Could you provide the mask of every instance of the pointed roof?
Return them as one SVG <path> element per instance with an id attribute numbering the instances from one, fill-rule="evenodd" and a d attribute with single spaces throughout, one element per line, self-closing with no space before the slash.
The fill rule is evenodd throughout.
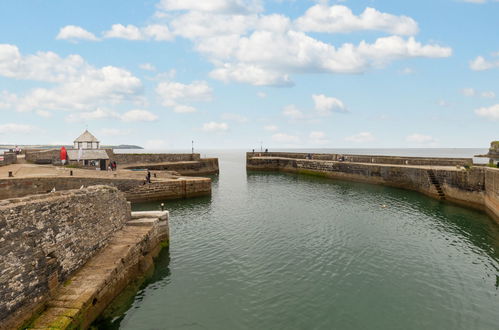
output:
<path id="1" fill-rule="evenodd" d="M 86 130 L 73 142 L 99 142 L 98 139 L 87 130 Z"/>

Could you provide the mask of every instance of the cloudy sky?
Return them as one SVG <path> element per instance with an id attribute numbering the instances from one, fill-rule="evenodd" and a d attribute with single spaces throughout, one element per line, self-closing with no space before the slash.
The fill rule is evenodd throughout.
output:
<path id="1" fill-rule="evenodd" d="M 0 143 L 70 143 L 87 127 L 105 144 L 136 144 L 155 149 L 188 149 L 193 139 L 197 148 L 257 148 L 262 140 L 265 147 L 487 147 L 490 141 L 499 137 L 499 2 L 495 0 L 431 0 L 409 1 L 388 0 L 330 1 L 292 0 L 164 0 L 120 1 L 2 0 L 0 6 Z"/>

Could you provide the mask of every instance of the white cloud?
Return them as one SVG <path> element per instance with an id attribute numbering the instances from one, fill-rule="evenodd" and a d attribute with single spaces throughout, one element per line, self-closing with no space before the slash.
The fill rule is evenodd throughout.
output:
<path id="1" fill-rule="evenodd" d="M 489 0 L 491 1 L 487 0 L 461 0 L 462 2 L 478 4 L 484 4 L 488 2 L 498 2 L 499 0 Z"/>
<path id="2" fill-rule="evenodd" d="M 310 142 L 313 144 L 317 144 L 321 145 L 329 143 L 329 141 L 325 133 L 321 131 L 311 131 L 309 135 Z"/>
<path id="3" fill-rule="evenodd" d="M 196 81 L 190 84 L 186 84 L 170 81 L 159 83 L 156 89 L 156 94 L 160 97 L 161 103 L 164 106 L 173 108 L 175 112 L 183 113 L 196 112 L 195 108 L 184 103 L 199 102 L 206 102 L 212 100 L 212 90 L 205 81 Z"/>
<path id="4" fill-rule="evenodd" d="M 495 98 L 496 96 L 496 94 L 494 92 L 490 91 L 485 91 L 480 93 L 481 97 L 486 98 Z"/>
<path id="5" fill-rule="evenodd" d="M 441 107 L 449 107 L 451 105 L 448 101 L 441 99 L 439 100 L 437 100 L 436 104 Z"/>
<path id="6" fill-rule="evenodd" d="M 215 133 L 225 132 L 229 130 L 229 127 L 227 123 L 210 121 L 212 122 L 204 123 L 202 129 L 202 130 L 206 132 L 210 132 Z"/>
<path id="7" fill-rule="evenodd" d="M 406 141 L 408 142 L 420 144 L 431 144 L 436 142 L 436 141 L 432 136 L 416 133 L 415 133 L 406 137 Z"/>
<path id="8" fill-rule="evenodd" d="M 195 107 L 187 105 L 174 105 L 173 108 L 174 112 L 179 113 L 192 113 L 197 111 Z"/>
<path id="9" fill-rule="evenodd" d="M 461 94 L 465 95 L 463 96 L 467 96 L 471 97 L 476 95 L 476 93 L 475 89 L 471 88 L 464 88 L 461 90 Z"/>
<path id="10" fill-rule="evenodd" d="M 370 132 L 361 132 L 357 134 L 352 136 L 346 137 L 345 140 L 346 141 L 358 143 L 362 143 L 374 141 L 375 139 L 374 135 Z"/>
<path id="11" fill-rule="evenodd" d="M 473 88 L 465 88 L 461 90 L 461 94 L 462 94 L 469 97 L 479 96 L 483 98 L 495 98 L 496 94 L 492 91 L 486 91 L 480 92 L 476 90 Z"/>
<path id="12" fill-rule="evenodd" d="M 257 91 L 257 96 L 260 98 L 266 98 L 267 96 L 268 95 L 264 92 L 260 92 L 262 91 L 258 92 Z"/>
<path id="13" fill-rule="evenodd" d="M 0 125 L 0 134 L 27 134 L 32 133 L 38 130 L 37 128 L 30 125 L 23 124 L 9 123 L 8 124 L 4 124 Z"/>
<path id="14" fill-rule="evenodd" d="M 289 144 L 295 144 L 300 142 L 300 140 L 298 136 L 291 135 L 283 133 L 277 133 L 273 135 L 272 136 L 272 140 L 276 142 L 284 143 Z"/>
<path id="15" fill-rule="evenodd" d="M 102 128 L 99 133 L 102 135 L 109 136 L 125 136 L 131 134 L 132 131 L 130 130 L 125 130 L 113 128 Z"/>
<path id="16" fill-rule="evenodd" d="M 117 104 L 126 99 L 136 99 L 142 90 L 142 82 L 126 70 L 111 66 L 96 68 L 90 65 L 79 55 L 70 55 L 64 59 L 52 52 L 39 52 L 34 55 L 21 55 L 18 48 L 12 45 L 0 44 L 0 76 L 17 79 L 34 80 L 56 83 L 54 88 L 33 88 L 25 96 L 0 94 L 3 106 L 10 100 L 10 104 L 20 111 L 37 110 L 80 110 L 85 111 L 103 104 Z"/>
<path id="17" fill-rule="evenodd" d="M 11 78 L 26 80 L 33 80 L 49 82 L 61 82 L 79 75 L 83 71 L 88 69 L 88 65 L 80 55 L 70 55 L 66 58 L 62 58 L 54 52 L 38 52 L 33 55 L 22 56 L 17 46 L 8 44 L 0 44 L 0 76 Z"/>
<path id="18" fill-rule="evenodd" d="M 131 110 L 127 112 L 120 116 L 121 120 L 125 122 L 147 122 L 156 121 L 159 117 L 149 111 L 136 109 L 137 110 Z"/>
<path id="19" fill-rule="evenodd" d="M 42 110 L 36 110 L 35 112 L 38 116 L 46 118 L 48 118 L 52 117 L 52 113 L 48 111 Z"/>
<path id="20" fill-rule="evenodd" d="M 118 119 L 119 118 L 119 114 L 115 112 L 106 109 L 98 108 L 96 110 L 92 111 L 88 111 L 69 114 L 65 119 L 68 122 L 82 122 L 92 120 L 96 120 L 110 118 L 114 118 Z"/>
<path id="21" fill-rule="evenodd" d="M 347 33 L 362 30 L 376 30 L 398 35 L 414 35 L 418 33 L 419 28 L 415 20 L 406 16 L 397 16 L 380 12 L 373 8 L 367 8 L 358 16 L 354 15 L 349 7 L 338 5 L 329 6 L 322 4 L 318 4 L 308 9 L 303 16 L 299 17 L 296 21 L 297 26 L 301 31 L 315 32 L 338 33 Z"/>
<path id="22" fill-rule="evenodd" d="M 343 112 L 341 113 L 348 112 L 343 102 L 336 98 L 332 97 L 328 97 L 323 94 L 313 94 L 312 97 L 315 105 L 315 109 L 319 115 L 326 116 L 331 114 L 331 112 Z"/>
<path id="23" fill-rule="evenodd" d="M 56 35 L 56 39 L 61 40 L 76 40 L 81 39 L 79 40 L 97 41 L 99 40 L 94 34 L 78 26 L 72 25 L 68 25 L 62 28 L 61 28 L 57 36 Z"/>
<path id="24" fill-rule="evenodd" d="M 151 140 L 147 140 L 144 146 L 145 149 L 153 150 L 157 150 L 164 149 L 167 147 L 167 143 L 165 140 L 159 139 L 153 139 Z"/>
<path id="25" fill-rule="evenodd" d="M 159 25 L 154 28 L 142 28 L 132 25 L 115 24 L 110 31 L 104 32 L 106 37 L 119 37 L 134 40 L 148 40 L 153 34 L 157 39 L 168 40 L 178 36 L 192 40 L 194 44 L 194 49 L 207 57 L 215 67 L 210 73 L 211 77 L 220 81 L 245 83 L 257 86 L 293 86 L 291 74 L 320 73 L 361 73 L 373 68 L 383 67 L 395 60 L 415 57 L 438 58 L 451 56 L 453 49 L 434 44 L 423 44 L 417 41 L 413 37 L 403 38 L 398 35 L 415 35 L 418 30 L 417 23 L 410 17 L 393 15 L 368 8 L 357 17 L 348 7 L 338 5 L 329 7 L 323 4 L 314 5 L 300 18 L 293 23 L 289 17 L 278 14 L 266 15 L 259 13 L 263 8 L 259 0 L 162 0 L 157 6 L 159 10 L 155 17 L 167 21 L 167 25 Z M 309 31 L 348 32 L 358 30 L 378 30 L 396 34 L 376 39 L 373 43 L 362 41 L 356 45 L 348 42 L 335 46 L 312 37 L 299 28 Z M 162 37 L 158 38 L 159 33 L 152 34 L 151 30 L 161 30 Z"/>
<path id="26" fill-rule="evenodd" d="M 414 69 L 407 67 L 399 71 L 400 74 L 406 75 L 410 75 L 415 74 L 415 73 Z"/>
<path id="27" fill-rule="evenodd" d="M 156 67 L 150 63 L 144 63 L 139 65 L 139 68 L 146 71 L 156 71 Z"/>
<path id="28" fill-rule="evenodd" d="M 274 125 L 267 125 L 263 127 L 265 128 L 264 129 L 267 131 L 271 132 L 276 131 L 278 130 L 278 126 Z"/>
<path id="29" fill-rule="evenodd" d="M 492 69 L 499 68 L 499 62 L 498 60 L 494 61 L 490 61 L 481 56 L 478 56 L 478 57 L 471 61 L 470 64 L 470 68 L 475 71 L 483 71 Z"/>
<path id="30" fill-rule="evenodd" d="M 131 24 L 127 25 L 117 24 L 113 24 L 110 30 L 104 32 L 103 35 L 106 38 L 116 38 L 130 40 L 144 40 L 167 41 L 172 40 L 174 37 L 167 26 L 158 24 L 150 25 L 140 28 L 136 26 Z"/>
<path id="31" fill-rule="evenodd" d="M 489 107 L 485 107 L 479 108 L 474 111 L 478 116 L 494 120 L 499 120 L 499 104 L 496 104 Z"/>
<path id="32" fill-rule="evenodd" d="M 372 44 L 362 41 L 356 46 L 347 42 L 338 48 L 332 45 L 313 38 L 302 32 L 290 30 L 286 32 L 264 31 L 256 31 L 247 37 L 217 37 L 202 39 L 198 42 L 196 49 L 201 52 L 207 54 L 218 67 L 211 72 L 212 78 L 224 81 L 234 81 L 248 83 L 259 86 L 264 85 L 281 85 L 288 86 L 293 85 L 288 73 L 361 73 L 371 68 L 382 67 L 394 60 L 406 58 L 421 57 L 434 58 L 449 57 L 452 53 L 452 49 L 435 45 L 424 45 L 418 42 L 412 37 L 405 39 L 398 36 L 379 38 Z"/>
<path id="33" fill-rule="evenodd" d="M 111 110 L 99 108 L 93 111 L 88 111 L 69 114 L 66 118 L 66 122 L 83 122 L 92 120 L 111 119 L 115 119 L 120 120 L 126 122 L 148 122 L 155 121 L 159 118 L 156 115 L 148 111 L 144 110 L 137 109 L 128 111 L 122 114 Z"/>
<path id="34" fill-rule="evenodd" d="M 305 117 L 302 111 L 301 111 L 294 105 L 288 105 L 283 108 L 282 113 L 285 116 L 290 118 L 291 119 L 295 120 L 304 119 Z"/>
<path id="35" fill-rule="evenodd" d="M 239 123 L 246 123 L 249 121 L 248 118 L 242 115 L 233 113 L 224 113 L 221 115 L 221 119 L 224 120 L 229 121 L 233 121 Z"/>
<path id="36" fill-rule="evenodd" d="M 221 13 L 242 14 L 252 12 L 257 12 L 262 10 L 262 8 L 259 1 L 251 0 L 247 1 L 243 0 L 205 0 L 201 1 L 197 0 L 161 0 L 157 5 L 158 9 L 166 11 L 191 10 L 196 11 Z"/>
<path id="37" fill-rule="evenodd" d="M 232 81 L 251 84 L 257 86 L 293 86 L 294 84 L 290 79 L 289 75 L 265 69 L 256 65 L 240 63 L 234 64 L 226 63 L 222 66 L 214 70 L 209 74 L 212 78 L 226 82 L 230 82 Z"/>

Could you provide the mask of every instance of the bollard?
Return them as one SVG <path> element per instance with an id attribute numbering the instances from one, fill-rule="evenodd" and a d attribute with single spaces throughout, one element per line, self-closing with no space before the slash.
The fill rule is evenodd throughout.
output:
<path id="1" fill-rule="evenodd" d="M 8 177 L 13 177 L 13 175 L 12 171 L 9 171 L 8 173 Z"/>
<path id="2" fill-rule="evenodd" d="M 70 176 L 73 176 L 73 172 L 74 171 L 70 170 Z"/>
<path id="3" fill-rule="evenodd" d="M 164 203 L 162 203 L 160 205 L 161 207 L 161 211 L 164 211 Z"/>

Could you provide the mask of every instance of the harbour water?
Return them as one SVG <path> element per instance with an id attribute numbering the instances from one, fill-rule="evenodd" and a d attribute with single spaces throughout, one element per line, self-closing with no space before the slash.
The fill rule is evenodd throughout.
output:
<path id="1" fill-rule="evenodd" d="M 164 251 L 157 261 L 154 274 L 132 299 L 123 303 L 120 312 L 108 316 L 97 325 L 106 328 L 137 329 L 497 329 L 499 322 L 499 226 L 484 213 L 429 198 L 416 192 L 380 186 L 281 173 L 246 172 L 244 152 L 207 152 L 208 156 L 220 156 L 220 177 L 214 177 L 212 197 L 164 202 L 170 211 L 171 242 L 169 251 Z M 136 210 L 158 210 L 159 203 L 133 205 Z"/>

